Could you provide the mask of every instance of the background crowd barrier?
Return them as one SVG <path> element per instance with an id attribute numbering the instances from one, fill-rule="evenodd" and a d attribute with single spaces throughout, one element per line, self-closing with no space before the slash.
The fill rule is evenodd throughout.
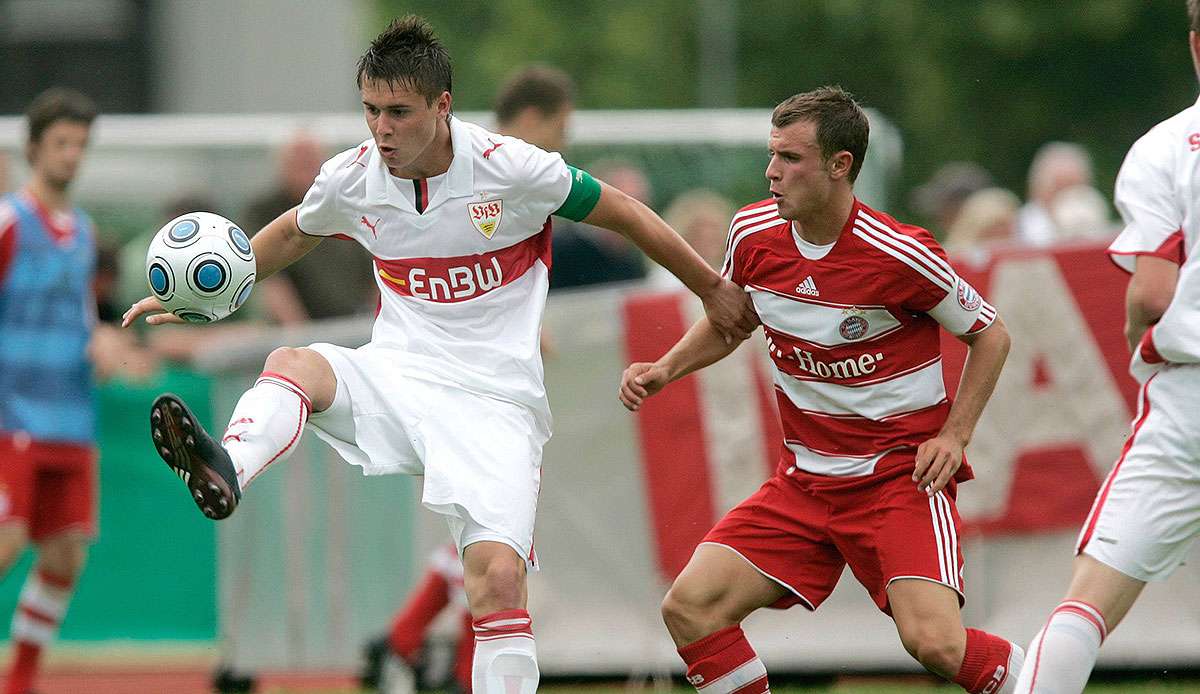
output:
<path id="1" fill-rule="evenodd" d="M 771 373 L 759 335 L 718 364 L 673 385 L 632 416 L 615 399 L 619 375 L 629 361 L 657 358 L 702 312 L 687 292 L 649 292 L 637 285 L 553 294 L 546 314 L 546 379 L 555 416 L 555 435 L 546 447 L 536 542 L 543 569 L 531 578 L 530 595 L 542 669 L 549 674 L 653 675 L 682 669 L 658 616 L 658 602 L 699 539 L 723 512 L 754 491 L 772 470 L 778 446 Z M 143 443 L 145 407 L 160 383 L 145 388 L 106 388 L 103 534 L 63 632 L 66 639 L 217 639 L 226 660 L 246 669 L 332 669 L 353 667 L 361 641 L 382 630 L 434 547 L 448 539 L 443 521 L 419 507 L 419 478 L 364 478 L 310 434 L 292 459 L 258 479 L 235 517 L 214 527 L 196 514 L 173 478 Z M 1128 352 L 1121 333 L 1125 276 L 1107 260 L 1100 245 L 1083 245 L 1039 251 L 1015 249 L 979 259 L 959 259 L 960 270 L 998 309 L 1014 339 L 1009 361 L 968 451 L 977 479 L 960 487 L 968 622 L 1026 643 L 1065 590 L 1076 532 L 1127 435 L 1137 388 L 1124 370 Z M 748 621 L 747 632 L 769 668 L 779 671 L 918 669 L 900 645 L 892 627 L 850 575 L 815 615 L 800 609 L 759 612 Z M 1196 570 L 1188 563 L 1168 583 L 1151 587 L 1101 654 L 1101 666 L 1175 666 L 1200 663 L 1200 617 L 1185 608 L 1200 599 Z M 357 346 L 369 337 L 369 322 L 352 320 L 269 334 L 260 340 L 213 347 L 198 364 L 209 375 L 169 387 L 211 392 L 212 420 L 220 426 L 272 347 L 322 341 Z M 948 335 L 944 368 L 952 391 L 965 351 Z M 13 605 L 16 581 L 2 585 L 0 605 Z"/>

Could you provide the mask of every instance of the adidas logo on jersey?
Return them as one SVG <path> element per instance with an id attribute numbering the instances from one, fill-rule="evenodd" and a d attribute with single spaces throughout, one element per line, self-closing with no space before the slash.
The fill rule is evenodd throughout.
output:
<path id="1" fill-rule="evenodd" d="M 808 296 L 819 296 L 819 292 L 811 275 L 805 278 L 795 289 L 797 293 Z"/>

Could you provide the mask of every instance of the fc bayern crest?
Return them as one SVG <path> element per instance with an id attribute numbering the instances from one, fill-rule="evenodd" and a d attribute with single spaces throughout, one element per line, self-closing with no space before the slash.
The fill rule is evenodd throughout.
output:
<path id="1" fill-rule="evenodd" d="M 844 319 L 839 326 L 839 333 L 845 339 L 852 341 L 862 339 L 866 334 L 870 325 L 867 320 L 861 316 L 855 315 L 851 315 Z"/>
<path id="2" fill-rule="evenodd" d="M 487 238 L 491 239 L 500 225 L 503 209 L 503 201 L 498 199 L 481 202 L 468 203 L 467 207 L 470 220 L 474 227 Z"/>
<path id="3" fill-rule="evenodd" d="M 978 292 L 964 280 L 959 277 L 956 288 L 957 300 L 963 309 L 969 311 L 974 311 L 980 307 L 982 299 Z"/>

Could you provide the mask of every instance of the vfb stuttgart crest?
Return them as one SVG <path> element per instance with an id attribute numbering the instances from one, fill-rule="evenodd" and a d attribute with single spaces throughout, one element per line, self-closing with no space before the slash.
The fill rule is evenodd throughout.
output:
<path id="1" fill-rule="evenodd" d="M 467 207 L 471 223 L 482 234 L 489 239 L 493 237 L 500 224 L 503 210 L 503 201 L 499 199 L 469 203 Z"/>
<path id="2" fill-rule="evenodd" d="M 845 340 L 855 341 L 859 340 L 866 336 L 869 329 L 869 323 L 864 315 L 864 311 L 863 310 L 853 307 L 842 310 L 846 316 L 839 325 L 839 333 Z"/>

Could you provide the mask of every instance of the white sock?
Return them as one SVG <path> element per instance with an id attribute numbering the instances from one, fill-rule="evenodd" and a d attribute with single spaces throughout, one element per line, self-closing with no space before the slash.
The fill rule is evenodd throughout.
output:
<path id="1" fill-rule="evenodd" d="M 11 629 L 11 636 L 14 641 L 20 641 L 44 647 L 54 640 L 71 598 L 73 590 L 73 582 L 53 576 L 35 566 L 28 574 L 18 599 L 17 608 L 14 612 Z"/>
<path id="2" fill-rule="evenodd" d="M 540 676 L 537 664 L 535 643 L 531 630 L 531 622 L 527 610 L 505 610 L 482 617 L 473 623 L 475 638 L 475 650 L 473 662 L 472 685 L 473 694 L 535 694 Z"/>
<path id="3" fill-rule="evenodd" d="M 1078 694 L 1083 691 L 1097 658 L 1098 651 L 1108 632 L 1101 612 L 1082 602 L 1068 600 L 1060 604 L 1051 614 L 1046 626 L 1035 636 L 1026 653 L 1025 665 L 1017 683 L 1016 692 L 1020 694 Z"/>
<path id="4" fill-rule="evenodd" d="M 994 694 L 1014 694 L 1018 691 L 1017 687 L 1018 677 L 1022 671 L 1025 655 L 1021 647 L 1015 643 L 1011 643 L 1011 649 L 1007 669 L 1007 676 L 1003 678 L 1003 684 Z"/>
<path id="5" fill-rule="evenodd" d="M 221 442 L 233 461 L 240 487 L 244 491 L 251 481 L 273 462 L 284 459 L 295 449 L 311 410 L 311 401 L 299 386 L 289 379 L 278 374 L 264 372 L 251 388 L 242 395 L 235 408 Z"/>

